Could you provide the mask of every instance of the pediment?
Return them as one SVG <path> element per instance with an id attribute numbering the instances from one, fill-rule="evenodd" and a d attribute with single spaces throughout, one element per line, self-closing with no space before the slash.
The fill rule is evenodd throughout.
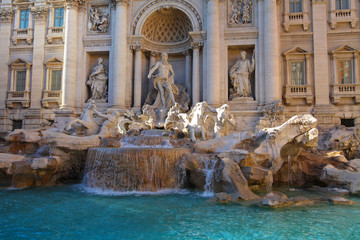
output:
<path id="1" fill-rule="evenodd" d="M 306 54 L 311 54 L 311 53 L 299 47 L 295 47 L 283 53 L 283 55 L 288 56 L 286 55 L 299 54 L 303 55 Z"/>
<path id="2" fill-rule="evenodd" d="M 26 62 L 26 61 L 19 58 L 16 59 L 9 63 L 11 64 L 8 64 L 11 66 L 15 65 L 19 66 L 20 65 L 24 65 L 24 66 L 29 64 L 31 63 Z"/>
<path id="3" fill-rule="evenodd" d="M 28 0 L 14 0 L 13 3 L 14 4 L 26 3 L 30 3 L 30 1 Z"/>
<path id="4" fill-rule="evenodd" d="M 46 65 L 51 64 L 62 64 L 63 62 L 61 59 L 54 57 L 50 59 L 45 63 Z"/>
<path id="5" fill-rule="evenodd" d="M 343 45 L 339 47 L 332 51 L 331 50 L 331 54 L 342 53 L 356 53 L 360 52 L 360 50 L 347 45 Z"/>

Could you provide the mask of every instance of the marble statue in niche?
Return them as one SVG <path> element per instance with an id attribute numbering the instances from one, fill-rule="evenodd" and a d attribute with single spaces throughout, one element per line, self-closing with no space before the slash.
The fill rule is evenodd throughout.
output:
<path id="1" fill-rule="evenodd" d="M 166 108 L 170 107 L 176 103 L 175 101 L 174 94 L 178 94 L 179 93 L 178 89 L 174 83 L 174 72 L 172 67 L 168 62 L 168 56 L 166 53 L 162 53 L 161 57 L 162 57 L 161 61 L 158 61 L 150 70 L 148 76 L 149 80 L 153 75 L 153 73 L 157 70 L 158 70 L 158 74 L 154 75 L 154 87 L 158 92 L 158 97 L 161 102 L 162 106 Z"/>
<path id="2" fill-rule="evenodd" d="M 89 9 L 89 31 L 94 32 L 99 32 L 101 33 L 108 32 L 109 28 L 109 15 L 108 13 L 104 13 L 100 8 L 96 8 L 94 7 Z"/>
<path id="3" fill-rule="evenodd" d="M 90 86 L 91 93 L 91 97 L 88 101 L 93 100 L 97 102 L 106 102 L 107 100 L 108 91 L 107 86 L 108 78 L 108 74 L 105 67 L 103 63 L 104 61 L 102 57 L 98 58 L 98 62 L 93 71 L 90 75 L 88 80 L 86 83 L 86 85 Z"/>
<path id="4" fill-rule="evenodd" d="M 238 26 L 242 24 L 250 24 L 252 21 L 252 0 L 228 0 L 228 24 L 231 26 Z"/>
<path id="5" fill-rule="evenodd" d="M 253 51 L 251 63 L 246 57 L 247 53 L 245 51 L 241 51 L 240 56 L 241 54 L 241 59 L 238 60 L 231 68 L 229 72 L 231 83 L 233 87 L 230 91 L 230 99 L 233 99 L 235 97 L 251 97 L 252 93 L 251 88 L 250 78 L 250 74 L 254 71 L 255 65 L 255 51 L 254 53 Z"/>
<path id="6" fill-rule="evenodd" d="M 162 53 L 161 60 L 157 62 L 150 70 L 148 76 L 149 79 L 154 77 L 154 82 L 153 82 L 156 93 L 157 92 L 155 100 L 151 105 L 151 107 L 156 114 L 156 120 L 155 126 L 158 128 L 164 127 L 165 120 L 167 116 L 168 112 L 172 106 L 176 104 L 175 97 L 174 95 L 179 95 L 179 91 L 178 87 L 174 83 L 174 77 L 175 75 L 172 66 L 168 62 L 168 56 L 166 53 Z M 157 74 L 153 75 L 156 70 Z M 146 104 L 151 104 L 146 102 Z"/>

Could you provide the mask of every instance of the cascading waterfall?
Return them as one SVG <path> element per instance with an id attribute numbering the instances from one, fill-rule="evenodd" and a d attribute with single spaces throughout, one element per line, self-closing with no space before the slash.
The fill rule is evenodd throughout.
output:
<path id="1" fill-rule="evenodd" d="M 181 161 L 182 156 L 186 153 L 190 153 L 192 149 L 186 148 L 172 148 L 167 143 L 165 147 L 161 148 L 157 146 L 142 146 L 138 142 L 139 146 L 128 148 L 124 147 L 116 148 L 97 148 L 89 149 L 86 162 L 85 170 L 84 183 L 89 187 L 99 188 L 104 190 L 127 191 L 156 191 L 162 189 L 178 188 L 176 166 L 177 162 Z M 138 139 L 135 141 L 131 139 L 132 143 L 139 141 Z M 160 141 L 155 141 L 157 145 Z"/>
<path id="2" fill-rule="evenodd" d="M 213 196 L 214 194 L 214 190 L 215 172 L 215 168 L 217 161 L 217 159 L 209 159 L 204 161 L 204 169 L 201 170 L 204 172 L 205 178 L 204 192 L 203 195 L 206 196 Z"/>

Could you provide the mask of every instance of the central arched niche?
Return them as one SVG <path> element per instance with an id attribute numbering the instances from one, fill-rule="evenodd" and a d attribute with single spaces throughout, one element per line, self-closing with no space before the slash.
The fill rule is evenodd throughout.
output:
<path id="1" fill-rule="evenodd" d="M 192 23 L 188 16 L 182 11 L 176 8 L 169 7 L 167 8 L 161 8 L 153 12 L 146 20 L 141 30 L 143 48 L 150 51 L 173 53 L 178 53 L 190 49 L 191 43 L 189 32 L 193 31 Z"/>
<path id="2" fill-rule="evenodd" d="M 163 8 L 156 11 L 149 16 L 144 25 L 142 31 L 142 35 L 148 40 L 161 44 L 161 43 L 170 44 L 182 43 L 190 39 L 189 31 L 190 32 L 193 30 L 192 25 L 190 20 L 186 14 L 180 10 L 173 8 Z"/>

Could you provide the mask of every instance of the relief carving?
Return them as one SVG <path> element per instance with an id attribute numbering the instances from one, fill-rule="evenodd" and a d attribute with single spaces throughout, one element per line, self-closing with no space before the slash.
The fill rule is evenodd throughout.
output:
<path id="1" fill-rule="evenodd" d="M 11 21 L 13 14 L 13 10 L 10 8 L 1 8 L 0 13 L 0 22 L 4 22 Z"/>
<path id="2" fill-rule="evenodd" d="M 252 0 L 228 0 L 228 22 L 229 26 L 236 26 L 234 27 L 244 24 L 248 24 L 252 23 L 252 7 L 253 3 Z"/>
<path id="3" fill-rule="evenodd" d="M 89 21 L 88 28 L 89 26 L 89 31 L 94 32 L 105 33 L 109 31 L 109 25 L 110 27 L 109 18 L 109 14 L 105 12 L 107 11 L 104 9 L 99 8 L 101 7 L 91 7 L 89 11 Z"/>
<path id="4" fill-rule="evenodd" d="M 36 16 L 35 17 L 35 20 L 46 20 L 48 13 L 48 9 L 46 7 L 42 6 L 38 6 L 36 7 L 31 7 L 31 10 L 30 8 L 32 15 Z"/>

